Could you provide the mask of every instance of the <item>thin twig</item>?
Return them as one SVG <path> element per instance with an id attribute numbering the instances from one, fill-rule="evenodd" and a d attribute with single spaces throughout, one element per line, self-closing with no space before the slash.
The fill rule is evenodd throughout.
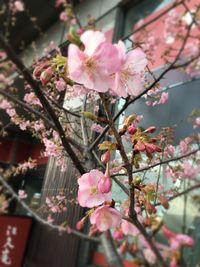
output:
<path id="1" fill-rule="evenodd" d="M 39 222 L 44 225 L 48 226 L 53 229 L 55 229 L 59 231 L 62 231 L 62 226 L 52 224 L 45 220 L 36 213 L 31 209 L 29 207 L 16 193 L 13 189 L 5 180 L 1 175 L 0 177 L 0 183 L 7 189 L 14 199 L 16 199 L 19 204 L 30 214 Z M 69 232 L 66 230 L 63 232 L 74 235 L 80 238 L 83 238 L 90 241 L 99 242 L 99 239 L 94 237 L 90 237 L 85 234 L 73 229 L 69 229 Z"/>
<path id="2" fill-rule="evenodd" d="M 39 99 L 44 108 L 54 123 L 57 130 L 63 146 L 69 156 L 76 167 L 80 174 L 84 174 L 86 172 L 84 168 L 79 159 L 71 147 L 71 146 L 65 137 L 65 133 L 63 128 L 59 120 L 53 110 L 51 106 L 45 97 L 40 87 L 39 83 L 35 80 L 33 78 L 29 71 L 25 66 L 23 63 L 16 54 L 12 48 L 5 40 L 1 33 L 0 34 L 0 46 L 4 49 L 7 54 L 8 58 L 12 61 L 23 75 L 25 79 L 32 88 Z"/>

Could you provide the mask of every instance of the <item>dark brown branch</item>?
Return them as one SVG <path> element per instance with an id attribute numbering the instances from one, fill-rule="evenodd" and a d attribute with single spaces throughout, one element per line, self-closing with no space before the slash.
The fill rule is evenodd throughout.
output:
<path id="1" fill-rule="evenodd" d="M 1 33 L 0 34 L 0 46 L 4 49 L 7 54 L 8 58 L 12 61 L 21 72 L 23 75 L 25 79 L 32 88 L 39 99 L 44 108 L 52 120 L 58 132 L 63 146 L 69 156 L 77 169 L 82 174 L 86 172 L 84 168 L 79 160 L 77 156 L 72 149 L 69 143 L 66 139 L 65 137 L 65 133 L 57 117 L 52 108 L 47 100 L 44 96 L 39 84 L 36 80 L 34 80 L 28 69 L 25 67 L 23 63 L 15 53 L 11 46 L 7 43 Z"/>
<path id="2" fill-rule="evenodd" d="M 100 97 L 104 106 L 105 111 L 108 119 L 109 126 L 113 132 L 119 146 L 119 150 L 123 161 L 124 161 L 128 176 L 130 188 L 130 192 L 129 195 L 130 199 L 129 216 L 132 223 L 137 227 L 148 243 L 155 254 L 157 258 L 160 263 L 160 266 L 166 267 L 167 266 L 164 261 L 159 251 L 156 247 L 150 236 L 147 233 L 144 227 L 140 223 L 137 219 L 136 213 L 134 208 L 135 206 L 134 192 L 134 188 L 131 186 L 132 178 L 132 165 L 131 165 L 127 156 L 125 152 L 123 144 L 119 135 L 115 127 L 114 122 L 112 119 L 111 113 L 108 106 L 107 99 L 105 99 L 104 95 L 100 94 Z"/>

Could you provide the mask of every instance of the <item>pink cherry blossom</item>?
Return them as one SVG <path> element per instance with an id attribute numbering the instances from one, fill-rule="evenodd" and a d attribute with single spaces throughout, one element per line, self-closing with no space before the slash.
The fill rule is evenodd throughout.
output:
<path id="1" fill-rule="evenodd" d="M 130 235 L 135 236 L 139 234 L 139 230 L 131 223 L 125 220 L 122 220 L 121 227 L 122 231 L 124 235 Z"/>
<path id="2" fill-rule="evenodd" d="M 154 253 L 151 249 L 147 248 L 146 248 L 143 250 L 144 256 L 149 263 L 151 264 L 155 264 L 157 259 Z"/>
<path id="3" fill-rule="evenodd" d="M 170 246 L 173 249 L 178 249 L 182 246 L 184 245 L 189 246 L 193 246 L 194 244 L 194 240 L 190 237 L 188 235 L 182 234 L 177 234 L 173 232 L 168 228 L 165 226 L 163 226 L 163 233 L 165 237 L 169 240 Z"/>
<path id="4" fill-rule="evenodd" d="M 167 92 L 162 92 L 160 99 L 158 102 L 158 104 L 165 104 L 167 102 L 169 95 Z"/>
<path id="5" fill-rule="evenodd" d="M 67 15 L 65 11 L 61 12 L 59 17 L 61 21 L 65 21 L 64 22 L 68 21 L 69 17 Z"/>
<path id="6" fill-rule="evenodd" d="M 90 220 L 91 224 L 95 224 L 98 230 L 102 232 L 107 230 L 111 228 L 115 228 L 118 227 L 121 222 L 122 218 L 122 217 L 119 211 L 106 205 L 96 209 L 92 214 L 90 218 Z"/>
<path id="7" fill-rule="evenodd" d="M 92 123 L 91 130 L 95 132 L 100 133 L 103 131 L 103 127 L 101 125 L 94 123 L 93 125 Z"/>
<path id="8" fill-rule="evenodd" d="M 68 63 L 69 77 L 76 82 L 82 84 L 87 88 L 100 92 L 105 92 L 109 90 L 111 80 L 110 75 L 119 69 L 120 61 L 118 57 L 118 51 L 116 47 L 110 43 L 107 42 L 104 34 L 98 31 L 88 30 L 81 35 L 81 40 L 85 47 L 84 51 L 80 50 L 76 45 L 72 44 L 69 45 L 68 56 Z"/>
<path id="9" fill-rule="evenodd" d="M 35 105 L 41 106 L 41 104 L 40 100 L 36 97 L 35 93 L 31 92 L 30 93 L 26 93 L 24 96 L 24 101 L 26 101 L 28 103 Z"/>
<path id="10" fill-rule="evenodd" d="M 196 175 L 198 171 L 198 168 L 194 168 L 194 166 L 187 161 L 184 161 L 183 165 L 184 173 L 184 177 L 187 178 L 194 178 Z"/>
<path id="11" fill-rule="evenodd" d="M 200 126 L 200 117 L 197 117 L 195 120 L 195 122 L 193 126 L 194 129 Z"/>
<path id="12" fill-rule="evenodd" d="M 116 229 L 113 233 L 113 238 L 117 240 L 120 240 L 124 238 L 124 235 L 121 229 Z"/>
<path id="13" fill-rule="evenodd" d="M 20 199 L 24 199 L 27 198 L 27 195 L 24 190 L 19 190 L 18 193 L 18 195 Z"/>
<path id="14" fill-rule="evenodd" d="M 27 170 L 35 168 L 37 164 L 36 161 L 37 160 L 33 160 L 29 159 L 29 161 L 22 163 L 21 162 L 18 166 L 18 170 L 21 172 L 26 172 Z"/>
<path id="15" fill-rule="evenodd" d="M 45 146 L 45 150 L 44 155 L 47 156 L 52 156 L 56 157 L 60 154 L 61 150 L 60 152 L 60 147 L 58 146 L 52 141 L 46 138 L 44 138 L 43 141 Z"/>
<path id="16" fill-rule="evenodd" d="M 28 120 L 26 121 L 22 121 L 19 125 L 20 129 L 24 131 L 28 128 L 27 127 L 31 126 L 30 125 L 30 121 Z"/>
<path id="17" fill-rule="evenodd" d="M 55 7 L 58 7 L 62 5 L 67 1 L 64 0 L 56 0 L 55 3 Z"/>
<path id="18" fill-rule="evenodd" d="M 126 54 L 126 49 L 124 44 L 121 40 L 116 46 L 117 50 L 118 48 L 119 55 L 121 62 L 121 66 L 119 70 L 115 73 L 114 78 L 112 89 L 118 96 L 127 97 L 128 93 L 129 95 L 133 95 L 135 96 L 142 92 L 143 88 L 141 76 L 141 73 L 145 71 L 144 70 L 147 64 L 147 61 L 145 53 L 141 50 L 137 49 L 130 51 Z"/>
<path id="19" fill-rule="evenodd" d="M 98 170 L 94 169 L 95 170 L 92 170 L 88 173 L 86 173 L 79 178 L 78 181 L 79 186 L 78 195 L 78 201 L 81 206 L 91 208 L 100 205 L 106 201 L 110 201 L 112 200 L 110 191 L 109 193 L 102 193 L 98 188 L 98 183 L 100 179 L 104 176 L 104 174 Z"/>
<path id="20" fill-rule="evenodd" d="M 165 156 L 170 157 L 170 156 L 174 156 L 175 150 L 174 145 L 173 147 L 170 143 L 169 145 L 166 146 L 168 147 L 166 147 L 164 152 Z"/>
<path id="21" fill-rule="evenodd" d="M 190 137 L 186 137 L 186 138 L 180 141 L 179 147 L 182 154 L 183 154 L 187 153 L 189 149 L 189 145 L 191 141 L 191 138 Z"/>
<path id="22" fill-rule="evenodd" d="M 57 81 L 55 81 L 56 89 L 60 92 L 65 90 L 66 89 L 66 85 L 65 81 L 61 78 Z"/>
<path id="23" fill-rule="evenodd" d="M 11 109 L 7 109 L 6 111 L 7 113 L 11 118 L 16 116 L 17 115 L 15 109 L 13 108 Z"/>
<path id="24" fill-rule="evenodd" d="M 52 214 L 48 215 L 47 220 L 48 223 L 51 224 L 55 221 L 54 220 L 52 216 L 50 215 Z"/>
<path id="25" fill-rule="evenodd" d="M 24 4 L 20 1 L 15 1 L 14 3 L 14 7 L 13 7 L 15 11 L 16 12 L 20 12 L 24 11 Z"/>

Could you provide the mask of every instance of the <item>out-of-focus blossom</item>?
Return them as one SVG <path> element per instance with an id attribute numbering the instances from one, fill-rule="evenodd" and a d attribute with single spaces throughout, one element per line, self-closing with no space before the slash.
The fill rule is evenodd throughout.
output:
<path id="1" fill-rule="evenodd" d="M 122 217 L 119 211 L 106 205 L 98 208 L 94 211 L 90 217 L 90 220 L 91 224 L 95 224 L 98 230 L 102 232 L 107 230 L 111 228 L 115 228 L 118 227 L 121 222 L 122 218 Z"/>
<path id="2" fill-rule="evenodd" d="M 24 190 L 19 190 L 18 193 L 18 195 L 20 199 L 24 199 L 27 198 L 27 195 Z"/>

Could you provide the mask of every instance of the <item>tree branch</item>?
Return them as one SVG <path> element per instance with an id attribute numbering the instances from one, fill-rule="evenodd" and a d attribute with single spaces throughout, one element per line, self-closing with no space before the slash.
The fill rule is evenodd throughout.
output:
<path id="1" fill-rule="evenodd" d="M 90 237 L 76 230 L 70 228 L 68 233 L 67 230 L 62 230 L 62 226 L 52 224 L 42 218 L 36 213 L 31 209 L 29 207 L 24 201 L 20 199 L 20 198 L 13 189 L 5 180 L 0 174 L 0 182 L 3 186 L 3 187 L 7 189 L 14 199 L 16 199 L 19 204 L 30 214 L 40 223 L 44 225 L 48 226 L 53 229 L 55 229 L 59 231 L 62 231 L 66 233 L 74 235 L 80 238 L 83 238 L 90 241 L 99 242 L 99 239 L 94 237 Z"/>
<path id="2" fill-rule="evenodd" d="M 1 33 L 0 34 L 0 46 L 4 49 L 7 54 L 8 58 L 12 61 L 21 72 L 23 75 L 25 79 L 32 88 L 39 99 L 44 108 L 49 115 L 52 120 L 53 121 L 58 132 L 63 146 L 69 156 L 76 167 L 80 173 L 80 174 L 84 174 L 86 172 L 82 165 L 77 156 L 72 149 L 69 143 L 66 139 L 65 137 L 65 133 L 57 117 L 46 98 L 44 96 L 39 84 L 36 80 L 34 80 L 28 69 L 25 67 L 23 63 L 18 57 L 15 53 L 11 46 L 7 43 Z"/>

